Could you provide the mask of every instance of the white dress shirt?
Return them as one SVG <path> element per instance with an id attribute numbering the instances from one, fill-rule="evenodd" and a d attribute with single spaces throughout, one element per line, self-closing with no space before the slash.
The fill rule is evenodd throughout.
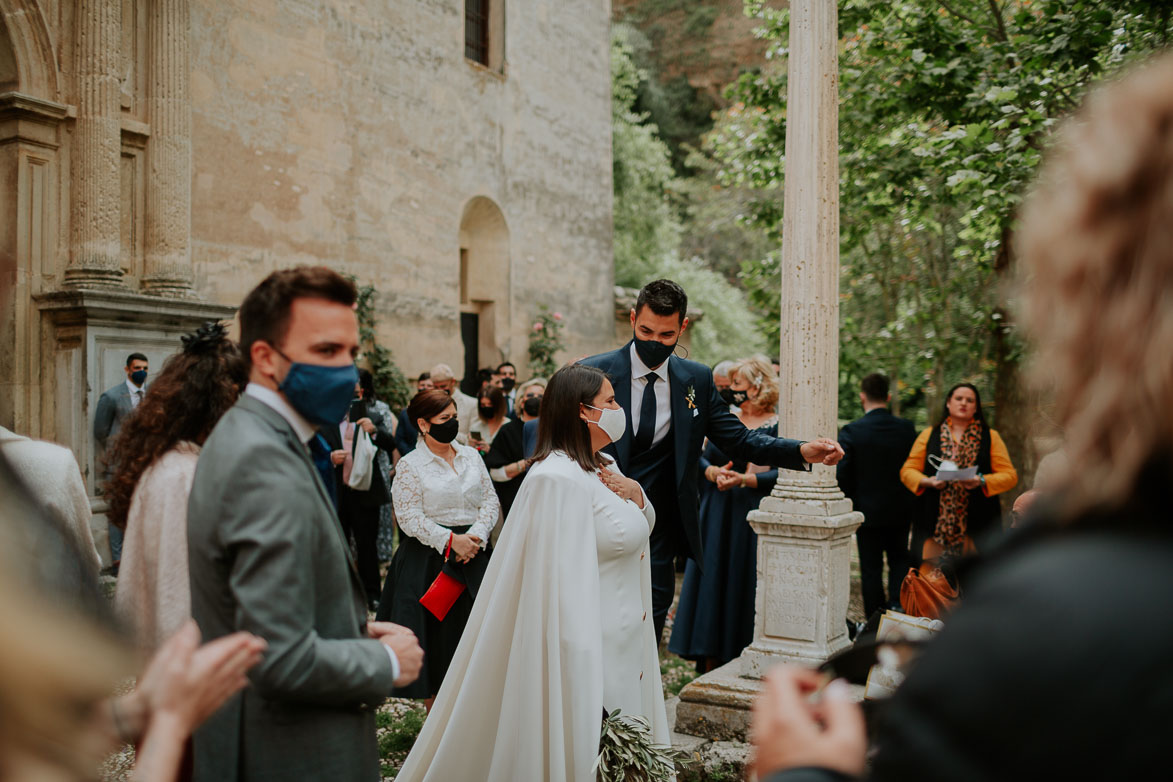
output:
<path id="1" fill-rule="evenodd" d="M 631 400 L 630 404 L 631 434 L 633 438 L 639 430 L 643 394 L 647 381 L 644 376 L 653 371 L 658 377 L 654 389 L 656 397 L 656 424 L 652 444 L 659 443 L 668 433 L 671 421 L 670 391 L 668 370 L 669 360 L 665 360 L 657 369 L 651 370 L 640 359 L 633 343 L 630 347 L 631 375 Z"/>
<path id="2" fill-rule="evenodd" d="M 128 377 L 126 382 L 130 395 L 132 409 L 137 408 L 145 391 L 145 388 L 134 385 Z"/>
<path id="3" fill-rule="evenodd" d="M 269 406 L 285 419 L 293 429 L 299 440 L 308 446 L 308 442 L 316 435 L 317 427 L 308 421 L 286 401 L 280 393 L 259 384 L 250 382 L 247 386 L 244 393 Z M 393 680 L 399 678 L 401 670 L 399 662 L 393 650 L 389 646 L 383 645 L 391 660 Z"/>
<path id="4" fill-rule="evenodd" d="M 402 458 L 397 464 L 392 493 L 394 507 L 401 531 L 443 554 L 447 546 L 452 527 L 471 526 L 467 534 L 479 537 L 484 548 L 499 516 L 499 502 L 483 460 L 475 449 L 453 443 L 456 453 L 453 467 L 422 442 L 417 448 Z"/>

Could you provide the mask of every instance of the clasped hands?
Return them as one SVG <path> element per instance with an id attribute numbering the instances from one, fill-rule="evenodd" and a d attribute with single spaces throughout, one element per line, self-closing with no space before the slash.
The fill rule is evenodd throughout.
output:
<path id="1" fill-rule="evenodd" d="M 464 534 L 453 534 L 452 539 L 452 553 L 457 562 L 464 564 L 471 560 L 481 551 L 482 540 L 479 536 Z"/>
<path id="2" fill-rule="evenodd" d="M 842 446 L 832 438 L 821 437 L 804 443 L 800 447 L 800 452 L 803 458 L 807 463 L 834 466 L 845 456 Z"/>
<path id="3" fill-rule="evenodd" d="M 745 485 L 756 487 L 756 477 L 751 473 L 740 473 L 732 469 L 733 462 L 731 461 L 723 466 L 711 465 L 705 469 L 705 478 L 716 485 L 719 491 L 724 491 Z"/>

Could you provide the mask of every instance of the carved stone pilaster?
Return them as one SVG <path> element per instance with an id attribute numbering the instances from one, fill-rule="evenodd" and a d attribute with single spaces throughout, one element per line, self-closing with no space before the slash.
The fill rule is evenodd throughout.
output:
<path id="1" fill-rule="evenodd" d="M 151 4 L 149 19 L 149 86 L 148 109 L 152 135 L 147 147 L 148 167 L 144 288 L 153 293 L 171 296 L 192 296 L 192 276 L 190 242 L 191 222 L 191 112 L 189 97 L 189 50 L 190 16 L 188 0 L 156 0 Z"/>
<path id="2" fill-rule="evenodd" d="M 120 90 L 121 4 L 118 0 L 79 0 L 76 9 L 75 62 L 77 94 L 77 112 L 71 152 L 71 180 L 70 253 L 65 275 L 65 285 L 82 288 L 118 288 L 123 286 L 120 245 L 120 155 L 121 143 L 119 94 Z"/>

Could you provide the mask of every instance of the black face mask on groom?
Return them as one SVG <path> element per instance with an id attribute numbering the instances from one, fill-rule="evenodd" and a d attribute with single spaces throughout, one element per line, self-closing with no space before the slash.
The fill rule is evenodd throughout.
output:
<path id="1" fill-rule="evenodd" d="M 641 361 L 649 368 L 653 369 L 658 367 L 671 356 L 677 343 L 665 344 L 656 340 L 643 340 L 633 335 L 636 352 Z"/>

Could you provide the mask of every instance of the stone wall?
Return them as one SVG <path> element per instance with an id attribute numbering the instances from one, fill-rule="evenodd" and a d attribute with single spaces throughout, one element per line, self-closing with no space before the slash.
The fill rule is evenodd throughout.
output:
<path id="1" fill-rule="evenodd" d="M 505 67 L 497 72 L 464 59 L 463 0 L 423 0 L 407 3 L 341 3 L 192 0 L 192 99 L 193 151 L 192 244 L 196 291 L 229 305 L 270 269 L 295 263 L 326 263 L 347 271 L 380 290 L 381 334 L 409 375 L 443 360 L 459 371 L 463 362 L 458 313 L 481 310 L 497 352 L 482 348 L 481 364 L 511 359 L 525 372 L 526 335 L 539 302 L 566 313 L 569 356 L 609 345 L 611 330 L 611 193 L 608 4 L 599 0 L 510 0 L 506 5 Z M 469 253 L 469 300 L 462 305 L 460 283 L 462 218 L 473 199 L 492 201 L 505 221 L 507 252 Z"/>

